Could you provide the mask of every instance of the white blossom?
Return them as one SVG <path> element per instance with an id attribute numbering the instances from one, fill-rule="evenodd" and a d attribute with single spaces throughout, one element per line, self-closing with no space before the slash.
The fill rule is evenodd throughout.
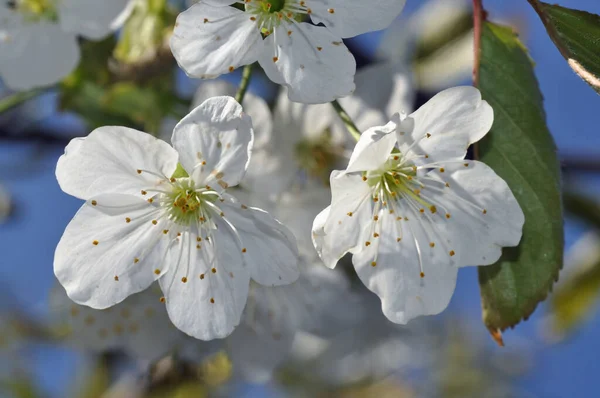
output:
<path id="1" fill-rule="evenodd" d="M 253 139 L 251 118 L 242 112 L 241 106 L 231 97 L 216 97 L 208 100 L 195 109 L 176 126 L 171 140 L 174 147 L 147 134 L 125 127 L 101 127 L 85 138 L 71 141 L 57 165 L 56 176 L 63 191 L 87 201 L 67 228 L 56 249 L 54 265 L 55 274 L 73 301 L 99 309 L 107 308 L 159 281 L 170 319 L 181 330 L 197 338 L 207 340 L 228 335 L 238 323 L 246 302 L 250 278 L 262 285 L 274 286 L 291 283 L 298 278 L 296 245 L 292 233 L 264 211 L 242 204 L 226 191 L 240 182 L 249 162 Z"/>
<path id="2" fill-rule="evenodd" d="M 235 1 L 208 0 L 197 3 L 179 15 L 171 42 L 172 51 L 179 64 L 191 77 L 213 78 L 242 66 L 258 61 L 269 78 L 276 83 L 288 86 L 290 100 L 305 103 L 324 103 L 350 94 L 354 89 L 355 60 L 341 39 L 385 28 L 395 19 L 404 6 L 405 0 L 380 0 L 367 2 L 359 0 L 256 0 Z M 321 23 L 325 26 L 316 26 L 302 20 L 309 17 L 317 25 Z M 240 4 L 243 10 L 230 6 Z"/>
<path id="3" fill-rule="evenodd" d="M 507 184 L 483 163 L 464 159 L 469 145 L 480 140 L 491 128 L 493 121 L 493 110 L 481 97 L 477 89 L 470 87 L 458 87 L 441 92 L 409 116 L 397 115 L 385 126 L 371 128 L 363 133 L 345 171 L 333 171 L 330 181 L 332 192 L 332 203 L 315 218 L 313 229 L 314 244 L 324 263 L 331 268 L 348 252 L 352 253 L 354 266 L 363 283 L 381 298 L 384 313 L 392 322 L 405 323 L 416 316 L 440 313 L 447 305 L 454 290 L 458 268 L 467 265 L 486 265 L 495 263 L 501 255 L 502 247 L 518 245 L 521 237 L 524 215 Z"/>
<path id="4" fill-rule="evenodd" d="M 106 0 L 100 2 L 96 0 L 14 0 L 16 1 L 0 1 L 0 75 L 5 85 L 14 90 L 25 90 L 58 82 L 69 74 L 78 65 L 80 52 L 77 40 L 78 35 L 93 40 L 101 39 L 119 27 L 127 17 L 133 3 L 129 0 Z"/>

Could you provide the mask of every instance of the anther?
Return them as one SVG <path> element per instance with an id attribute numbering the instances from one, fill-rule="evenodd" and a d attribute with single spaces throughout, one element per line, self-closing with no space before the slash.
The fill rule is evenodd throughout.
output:
<path id="1" fill-rule="evenodd" d="M 425 276 L 424 272 L 421 272 L 420 275 L 421 278 L 424 278 Z"/>
<path id="2" fill-rule="evenodd" d="M 93 245 L 97 246 L 99 243 L 97 240 L 95 240 L 91 243 L 93 243 Z"/>
<path id="3" fill-rule="evenodd" d="M 159 300 L 161 303 L 165 303 L 166 300 L 164 296 L 159 299 Z"/>
<path id="4" fill-rule="evenodd" d="M 140 261 L 139 258 L 134 258 L 134 262 L 133 260 L 134 264 L 136 264 Z"/>
<path id="5" fill-rule="evenodd" d="M 202 280 L 204 279 L 205 275 L 204 274 L 200 274 L 199 278 Z"/>
<path id="6" fill-rule="evenodd" d="M 217 272 L 216 268 L 213 267 L 211 270 L 211 271 L 213 274 Z"/>
<path id="7" fill-rule="evenodd" d="M 115 275 L 114 278 L 114 280 L 118 282 L 119 281 L 119 277 Z"/>
<path id="8" fill-rule="evenodd" d="M 377 264 L 376 261 L 373 261 L 371 264 L 372 267 L 376 267 Z"/>
<path id="9" fill-rule="evenodd" d="M 159 269 L 155 269 L 154 272 L 157 276 L 158 275 L 161 273 L 161 270 Z"/>
<path id="10" fill-rule="evenodd" d="M 127 217 L 126 217 L 125 221 L 126 219 L 126 223 L 130 223 L 131 222 L 131 218 Z"/>
<path id="11" fill-rule="evenodd" d="M 211 304 L 214 304 L 215 302 L 214 298 L 211 298 L 210 301 Z"/>
<path id="12" fill-rule="evenodd" d="M 246 253 L 247 251 L 247 249 L 246 248 L 242 248 L 242 253 Z"/>
<path id="13" fill-rule="evenodd" d="M 484 215 L 487 214 L 487 210 L 485 209 L 484 208 L 482 212 Z"/>
<path id="14" fill-rule="evenodd" d="M 435 247 L 435 243 L 434 242 L 430 242 L 429 245 L 432 249 L 433 248 Z"/>
<path id="15" fill-rule="evenodd" d="M 92 200 L 91 203 L 94 207 L 95 206 L 97 205 L 97 201 L 96 200 Z"/>
<path id="16" fill-rule="evenodd" d="M 454 256 L 455 254 L 455 253 L 452 249 L 449 253 L 450 256 Z"/>
<path id="17" fill-rule="evenodd" d="M 182 283 L 187 283 L 187 277 L 182 277 L 181 280 Z"/>
<path id="18" fill-rule="evenodd" d="M 368 246 L 372 243 L 370 241 L 366 241 L 365 244 L 365 246 Z"/>
<path id="19" fill-rule="evenodd" d="M 434 214 L 438 211 L 437 210 L 436 206 L 432 206 L 434 205 L 430 206 L 429 210 L 430 210 L 432 214 Z"/>
<path id="20" fill-rule="evenodd" d="M 346 214 L 350 217 L 354 216 L 353 215 L 353 212 L 349 212 Z"/>

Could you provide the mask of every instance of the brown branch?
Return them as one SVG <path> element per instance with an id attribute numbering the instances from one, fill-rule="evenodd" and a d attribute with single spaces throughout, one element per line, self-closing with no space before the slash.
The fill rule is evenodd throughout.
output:
<path id="1" fill-rule="evenodd" d="M 474 54 L 473 77 L 473 83 L 475 87 L 479 87 L 479 82 L 481 55 L 481 42 L 483 22 L 486 16 L 482 3 L 482 0 L 473 0 L 473 15 L 474 37 Z M 480 153 L 479 146 L 476 142 L 473 146 L 473 155 L 475 159 L 480 159 Z"/>

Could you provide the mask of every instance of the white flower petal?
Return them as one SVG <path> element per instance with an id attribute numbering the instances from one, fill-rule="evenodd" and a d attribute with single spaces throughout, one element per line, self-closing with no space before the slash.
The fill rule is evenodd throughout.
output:
<path id="1" fill-rule="evenodd" d="M 0 50 L 2 54 L 0 58 L 0 75 L 7 86 L 14 90 L 28 90 L 35 87 L 51 85 L 61 80 L 73 71 L 79 62 L 80 52 L 75 35 L 64 31 L 56 24 L 43 21 L 36 23 L 18 23 L 13 20 L 6 31 L 0 26 Z M 0 18 L 19 18 L 12 15 L 7 15 Z"/>
<path id="2" fill-rule="evenodd" d="M 311 103 L 324 103 L 349 94 L 354 90 L 353 80 L 356 69 L 356 64 L 354 58 L 339 37 L 331 34 L 325 27 L 314 26 L 306 23 L 282 24 L 275 29 L 272 35 L 265 39 L 266 50 L 259 55 L 259 61 L 269 78 L 275 82 L 289 87 L 289 99 L 296 102 Z"/>
<path id="3" fill-rule="evenodd" d="M 475 87 L 463 86 L 445 90 L 435 96 L 429 101 L 409 116 L 406 122 L 412 121 L 414 125 L 413 131 L 407 131 L 398 139 L 400 151 L 409 157 L 416 155 L 429 155 L 428 163 L 437 161 L 458 160 L 464 158 L 469 145 L 478 141 L 490 130 L 493 122 L 493 111 L 487 102 L 482 100 L 480 92 Z M 400 130 L 399 134 L 405 132 Z M 414 144 L 413 148 L 407 150 Z"/>
<path id="4" fill-rule="evenodd" d="M 379 237 L 374 238 L 370 229 L 362 237 L 364 241 L 369 240 L 371 244 L 352 257 L 357 274 L 366 286 L 381 298 L 384 315 L 393 322 L 403 324 L 418 316 L 438 314 L 446 308 L 454 291 L 458 268 L 450 263 L 448 255 L 437 248 L 431 248 L 421 223 L 411 215 L 408 220 L 397 221 L 397 214 L 389 214 L 385 209 L 379 213 Z"/>
<path id="5" fill-rule="evenodd" d="M 312 231 L 311 236 L 313 245 L 320 258 L 324 257 L 323 251 L 323 247 L 325 239 L 325 225 L 329 216 L 331 209 L 331 204 L 321 211 L 314 219 L 312 227 Z M 331 261 L 324 262 L 327 264 Z"/>
<path id="6" fill-rule="evenodd" d="M 284 226 L 263 210 L 249 207 L 231 201 L 227 201 L 220 204 L 225 216 L 236 229 L 239 236 L 244 258 L 253 281 L 265 286 L 275 286 L 289 284 L 295 281 L 299 275 L 298 266 L 298 252 L 294 235 Z"/>
<path id="7" fill-rule="evenodd" d="M 191 336 L 203 340 L 222 338 L 230 334 L 239 323 L 248 296 L 249 274 L 243 265 L 242 254 L 237 248 L 231 237 L 225 234 L 226 227 L 224 222 L 217 220 L 218 229 L 208 239 L 189 232 L 181 234 L 175 250 L 170 251 L 168 260 L 173 268 L 159 281 L 165 297 L 167 309 L 170 319 L 176 327 Z"/>
<path id="8" fill-rule="evenodd" d="M 389 26 L 400 13 L 404 7 L 406 0 L 373 0 L 369 1 L 359 0 L 310 0 L 311 18 L 316 24 L 322 23 L 337 36 L 345 38 L 352 37 L 368 32 L 385 29 Z"/>
<path id="9" fill-rule="evenodd" d="M 253 94 L 249 90 L 245 95 L 242 105 L 244 112 L 251 116 L 254 133 L 254 141 L 253 150 L 256 151 L 271 142 L 273 129 L 271 112 L 267 103 L 262 97 Z M 205 101 L 213 97 L 222 96 L 227 96 L 234 97 L 237 91 L 237 87 L 227 81 L 221 80 L 207 80 L 201 82 L 194 96 L 192 103 L 192 109 L 200 105 Z"/>
<path id="10" fill-rule="evenodd" d="M 74 138 L 65 149 L 65 154 L 59 158 L 56 170 L 56 176 L 62 190 L 71 195 L 85 200 L 97 195 L 108 193 L 130 194 L 141 197 L 141 190 L 157 187 L 165 182 L 165 178 L 170 178 L 177 167 L 178 155 L 176 151 L 165 142 L 140 131 L 124 127 L 107 127 L 97 128 L 85 138 Z"/>
<path id="11" fill-rule="evenodd" d="M 152 225 L 153 218 L 158 218 L 156 208 L 143 200 L 129 195 L 111 194 L 98 196 L 84 204 L 67 227 L 56 249 L 54 260 L 54 272 L 71 299 L 78 303 L 99 309 L 106 308 L 122 301 L 128 296 L 145 289 L 160 276 L 153 272 L 159 268 L 161 276 L 168 268 L 170 263 L 163 261 L 169 245 L 169 237 L 163 234 L 163 230 L 168 229 L 168 223 L 164 218 L 158 220 L 156 225 Z"/>
<path id="12" fill-rule="evenodd" d="M 96 40 L 103 38 L 118 28 L 122 24 L 133 8 L 135 1 L 125 0 L 105 0 L 100 2 L 96 0 L 61 0 L 58 4 L 59 23 L 64 31 L 79 34 L 89 39 Z"/>
<path id="13" fill-rule="evenodd" d="M 397 137 L 395 133 L 397 127 L 400 122 L 398 115 L 395 115 L 389 123 L 384 126 L 373 127 L 364 132 L 361 136 L 352 154 L 347 167 L 346 172 L 352 172 L 376 170 L 382 166 L 387 160 L 397 142 Z"/>
<path id="14" fill-rule="evenodd" d="M 334 268 L 341 257 L 347 253 L 361 250 L 364 244 L 358 241 L 363 229 L 370 225 L 371 215 L 371 193 L 370 188 L 360 175 L 355 175 L 334 171 L 331 175 L 330 181 L 332 192 L 332 201 L 327 219 L 321 233 L 319 229 L 323 216 L 323 212 L 317 218 L 318 222 L 313 227 L 313 234 L 324 235 L 322 239 L 313 237 L 317 243 L 316 248 L 323 262 L 330 268 Z"/>
<path id="15" fill-rule="evenodd" d="M 210 98 L 193 110 L 183 119 L 176 126 L 171 140 L 174 148 L 179 152 L 181 164 L 197 183 L 213 184 L 215 189 L 237 185 L 243 177 L 250 160 L 250 155 L 253 143 L 253 130 L 251 118 L 243 112 L 242 106 L 232 98 L 223 96 Z"/>
<path id="16" fill-rule="evenodd" d="M 510 188 L 491 168 L 480 162 L 466 160 L 445 165 L 443 174 L 437 170 L 428 174 L 441 183 L 430 180 L 423 180 L 425 185 L 421 191 L 422 198 L 433 203 L 441 214 L 432 219 L 437 221 L 431 227 L 436 229 L 443 240 L 442 245 L 446 252 L 453 251 L 452 261 L 458 266 L 494 264 L 502 254 L 502 247 L 517 246 L 521 238 L 524 221 L 524 215 Z M 447 220 L 444 213 L 451 215 Z"/>
<path id="17" fill-rule="evenodd" d="M 261 35 L 255 21 L 250 20 L 250 16 L 246 13 L 232 7 L 202 2 L 192 6 L 178 16 L 170 43 L 173 54 L 180 66 L 188 75 L 203 78 L 213 78 L 223 74 L 231 72 L 235 68 L 255 62 L 261 51 L 263 44 Z"/>

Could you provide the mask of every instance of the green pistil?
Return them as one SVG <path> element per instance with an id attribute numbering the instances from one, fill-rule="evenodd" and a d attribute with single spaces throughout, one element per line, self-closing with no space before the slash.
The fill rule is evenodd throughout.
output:
<path id="1" fill-rule="evenodd" d="M 417 179 L 417 175 L 416 170 L 407 168 L 407 165 L 399 166 L 400 162 L 397 159 L 388 161 L 383 169 L 371 174 L 367 172 L 366 176 L 368 185 L 373 188 L 380 183 L 385 196 L 384 200 L 398 200 L 402 198 L 409 198 L 435 213 L 435 207 L 423 199 L 420 194 L 421 190 L 420 185 L 416 183 Z M 379 197 L 381 190 L 372 193 L 374 197 Z"/>
<path id="2" fill-rule="evenodd" d="M 264 11 L 271 13 L 273 13 L 281 11 L 285 6 L 286 0 L 268 0 L 266 1 L 262 1 L 261 7 L 262 7 Z"/>
<path id="3" fill-rule="evenodd" d="M 208 221 L 210 212 L 208 207 L 207 202 L 214 203 L 218 198 L 218 194 L 208 188 L 201 190 L 196 190 L 191 181 L 186 178 L 182 178 L 175 181 L 173 190 L 170 193 L 166 194 L 165 203 L 168 207 L 170 218 L 179 224 L 188 226 L 198 222 L 202 223 Z"/>

